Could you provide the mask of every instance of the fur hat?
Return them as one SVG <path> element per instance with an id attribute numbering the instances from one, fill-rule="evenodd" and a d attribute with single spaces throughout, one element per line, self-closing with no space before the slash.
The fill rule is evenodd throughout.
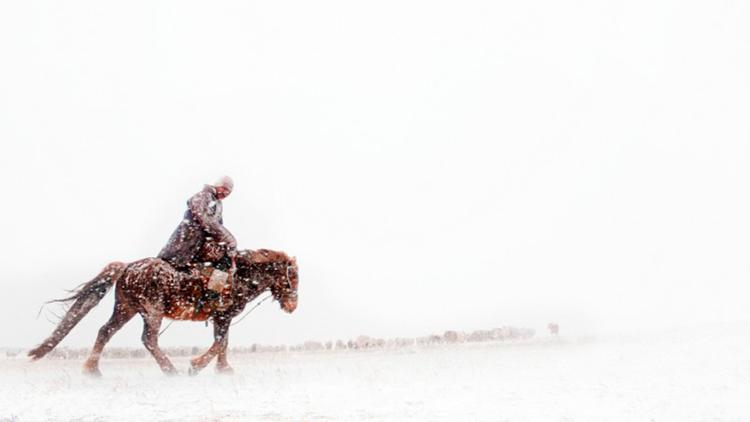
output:
<path id="1" fill-rule="evenodd" d="M 233 189 L 234 184 L 232 179 L 228 176 L 221 176 L 214 184 L 215 187 L 220 187 L 218 186 L 224 187 L 230 191 L 230 193 Z"/>

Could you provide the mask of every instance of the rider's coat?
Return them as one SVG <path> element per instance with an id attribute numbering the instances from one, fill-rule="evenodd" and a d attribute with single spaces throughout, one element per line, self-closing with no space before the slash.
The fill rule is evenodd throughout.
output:
<path id="1" fill-rule="evenodd" d="M 185 269 L 197 260 L 202 247 L 207 238 L 212 238 L 214 242 L 224 242 L 228 249 L 236 249 L 236 242 L 234 236 L 223 226 L 222 211 L 222 202 L 218 199 L 214 186 L 206 185 L 202 190 L 190 198 L 187 202 L 188 208 L 182 221 L 173 233 L 165 247 L 159 253 L 158 257 L 168 262 L 178 269 Z"/>

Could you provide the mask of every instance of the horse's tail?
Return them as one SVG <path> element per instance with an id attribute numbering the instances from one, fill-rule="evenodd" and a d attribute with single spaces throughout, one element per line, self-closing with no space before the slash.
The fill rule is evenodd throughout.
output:
<path id="1" fill-rule="evenodd" d="M 73 302 L 68 310 L 52 334 L 41 344 L 27 353 L 34 360 L 42 358 L 59 344 L 62 340 L 80 321 L 90 310 L 94 308 L 124 273 L 127 265 L 118 261 L 109 264 L 92 280 L 83 284 L 74 290 L 72 295 L 66 298 L 55 300 L 48 302 Z"/>

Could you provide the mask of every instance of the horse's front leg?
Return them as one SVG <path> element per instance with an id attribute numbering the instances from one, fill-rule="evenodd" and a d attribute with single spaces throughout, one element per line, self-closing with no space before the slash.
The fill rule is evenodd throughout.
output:
<path id="1" fill-rule="evenodd" d="M 226 333 L 224 333 L 222 345 L 218 353 L 216 370 L 220 373 L 226 374 L 230 374 L 235 373 L 233 369 L 229 364 L 227 359 L 228 337 L 228 329 L 230 325 L 231 319 L 227 324 Z"/>
<path id="2" fill-rule="evenodd" d="M 231 319 L 215 317 L 214 320 L 214 342 L 210 348 L 203 354 L 191 360 L 190 374 L 195 375 L 207 366 L 214 357 L 226 349 L 228 342 L 228 331 Z M 226 363 L 226 357 L 224 357 L 224 363 Z"/>
<path id="3" fill-rule="evenodd" d="M 144 328 L 142 336 L 143 343 L 147 350 L 153 355 L 163 372 L 168 375 L 172 375 L 177 373 L 177 370 L 168 358 L 158 346 L 158 341 L 159 331 L 163 317 L 154 315 L 142 314 L 144 321 Z"/>

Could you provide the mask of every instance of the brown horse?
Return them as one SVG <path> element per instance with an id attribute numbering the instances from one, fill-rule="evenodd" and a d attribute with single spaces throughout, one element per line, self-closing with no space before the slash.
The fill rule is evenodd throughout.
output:
<path id="1" fill-rule="evenodd" d="M 220 303 L 215 300 L 204 301 L 206 290 L 204 281 L 199 277 L 174 270 L 169 264 L 157 258 L 148 258 L 128 264 L 118 262 L 110 263 L 92 280 L 79 287 L 72 296 L 59 301 L 73 303 L 50 337 L 27 354 L 34 360 L 40 359 L 52 350 L 92 308 L 96 306 L 112 286 L 116 284 L 115 302 L 113 315 L 100 329 L 92 352 L 84 364 L 84 373 L 100 376 L 99 359 L 105 345 L 117 331 L 135 315 L 140 313 L 144 322 L 142 341 L 146 348 L 154 357 L 165 374 L 176 374 L 176 369 L 158 345 L 159 330 L 163 319 L 202 321 L 212 320 L 214 328 L 214 343 L 205 353 L 191 360 L 190 374 L 197 374 L 218 354 L 217 370 L 221 372 L 233 372 L 227 361 L 228 331 L 233 318 L 240 314 L 246 305 L 265 291 L 270 290 L 274 299 L 279 301 L 282 309 L 289 313 L 293 312 L 297 305 L 298 270 L 296 260 L 281 252 L 261 249 L 256 251 L 241 251 L 237 256 L 233 288 L 224 295 Z"/>

